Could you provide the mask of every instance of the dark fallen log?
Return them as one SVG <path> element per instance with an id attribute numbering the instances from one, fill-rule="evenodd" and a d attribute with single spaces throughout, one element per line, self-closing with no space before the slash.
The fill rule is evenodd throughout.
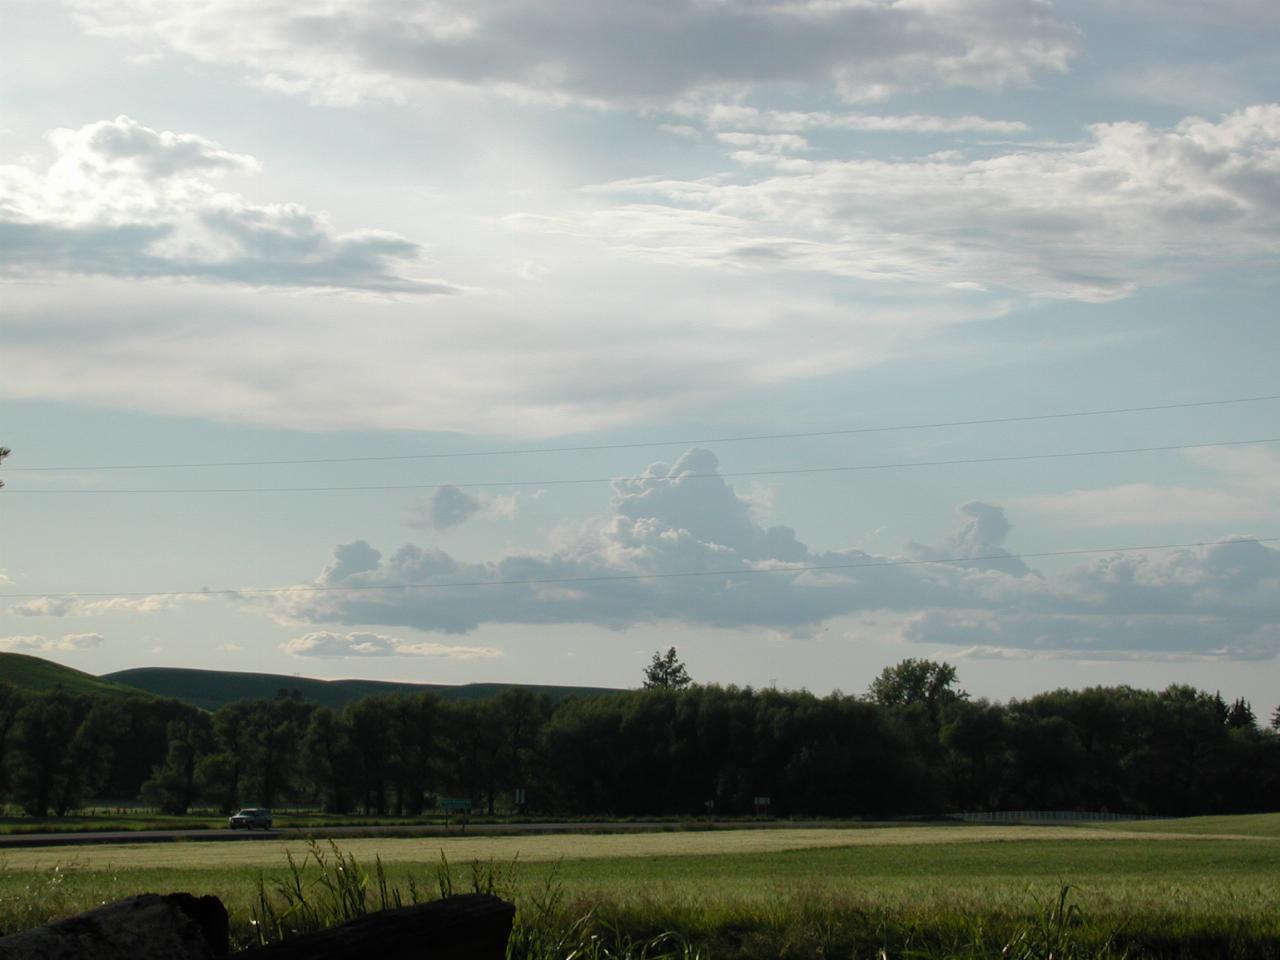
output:
<path id="1" fill-rule="evenodd" d="M 329 929 L 301 935 L 238 954 L 246 960 L 425 960 L 503 960 L 515 913 L 514 905 L 489 894 L 469 894 L 367 915 Z"/>
<path id="2" fill-rule="evenodd" d="M 225 908 L 215 896 L 197 897 L 183 893 L 167 895 L 144 894 L 120 901 L 32 930 L 0 938 L 0 960 L 181 960 L 211 960 L 228 955 L 228 922 Z"/>

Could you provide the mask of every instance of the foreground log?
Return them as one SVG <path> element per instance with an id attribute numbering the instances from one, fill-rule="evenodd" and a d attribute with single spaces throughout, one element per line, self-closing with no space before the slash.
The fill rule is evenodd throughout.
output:
<path id="1" fill-rule="evenodd" d="M 0 960 L 181 960 L 211 960 L 228 955 L 228 923 L 225 908 L 215 896 L 197 897 L 178 892 L 171 895 L 143 894 L 74 916 L 44 927 L 0 938 Z"/>
<path id="2" fill-rule="evenodd" d="M 469 894 L 367 915 L 329 929 L 301 935 L 239 954 L 247 960 L 457 960 L 503 960 L 515 913 L 514 905 L 489 894 Z"/>

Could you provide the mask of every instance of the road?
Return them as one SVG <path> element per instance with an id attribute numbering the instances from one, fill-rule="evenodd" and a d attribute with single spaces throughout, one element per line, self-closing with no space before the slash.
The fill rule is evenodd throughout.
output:
<path id="1" fill-rule="evenodd" d="M 435 825 L 386 825 L 307 828 L 284 828 L 261 831 L 213 829 L 52 833 L 0 835 L 0 849 L 96 844 L 142 843 L 183 841 L 253 841 L 315 838 L 319 839 L 378 836 L 399 837 L 456 837 L 460 836 L 577 833 L 632 833 L 720 829 L 811 827 L 833 825 L 811 821 L 792 823 L 784 821 L 700 821 L 691 824 L 667 821 L 600 822 L 562 822 L 453 825 L 446 827 Z"/>

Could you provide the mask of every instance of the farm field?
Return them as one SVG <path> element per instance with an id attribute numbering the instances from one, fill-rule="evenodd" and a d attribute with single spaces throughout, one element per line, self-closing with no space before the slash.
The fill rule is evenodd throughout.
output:
<path id="1" fill-rule="evenodd" d="M 1097 947 L 1114 934 L 1129 938 L 1130 956 L 1280 956 L 1280 815 L 1144 823 L 1139 829 L 1063 826 L 902 826 L 847 829 L 744 830 L 670 834 L 345 840 L 340 850 L 370 870 L 380 860 L 391 885 L 435 895 L 442 854 L 447 859 L 454 889 L 467 889 L 475 877 L 526 905 L 553 888 L 564 916 L 588 913 L 641 937 L 677 929 L 717 957 L 850 956 L 877 936 L 889 945 L 943 948 L 945 937 L 972 936 L 976 924 L 996 940 L 1039 918 L 1068 886 L 1074 935 Z M 0 925 L 10 931 L 141 891 L 215 893 L 227 903 L 241 937 L 247 937 L 261 876 L 268 891 L 289 875 L 287 855 L 306 865 L 304 879 L 319 878 L 305 842 L 259 841 L 104 845 L 7 851 L 0 860 Z M 333 850 L 320 846 L 319 853 L 333 863 Z"/>

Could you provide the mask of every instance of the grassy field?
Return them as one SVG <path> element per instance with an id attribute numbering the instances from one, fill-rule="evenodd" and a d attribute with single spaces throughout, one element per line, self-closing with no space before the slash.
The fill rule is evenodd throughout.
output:
<path id="1" fill-rule="evenodd" d="M 677 929 L 717 960 L 774 957 L 895 956 L 997 956 L 1020 935 L 1045 930 L 1063 887 L 1070 887 L 1070 908 L 1058 918 L 1058 935 L 1069 935 L 1082 956 L 1107 956 L 1109 936 L 1131 956 L 1280 957 L 1280 816 L 1157 822 L 1119 830 L 1115 827 L 941 826 L 735 831 L 675 834 L 347 840 L 341 850 L 371 869 L 380 860 L 390 885 L 434 892 L 443 854 L 455 889 L 488 882 L 518 901 L 524 914 L 551 889 L 562 922 L 590 913 L 601 929 L 640 939 Z M 0 924 L 10 930 L 143 890 L 216 893 L 229 905 L 239 937 L 249 937 L 260 875 L 268 891 L 288 876 L 287 853 L 306 866 L 306 884 L 320 879 L 305 843 L 240 841 L 79 847 L 8 851 L 0 856 Z M 991 944 L 986 953 L 959 950 L 978 941 Z"/>
<path id="2" fill-rule="evenodd" d="M 1227 833 L 1259 837 L 1280 838 L 1280 814 L 1252 814 L 1231 816 L 1205 816 L 1171 820 L 1156 820 L 1131 823 L 1116 822 L 1097 825 L 1100 830 L 1120 830 L 1142 834 L 1165 833 L 1169 832 L 1190 835 Z"/>
<path id="3" fill-rule="evenodd" d="M 74 694 L 91 694 L 113 697 L 133 697 L 150 695 L 138 689 L 99 678 L 83 672 L 37 657 L 18 653 L 0 652 L 0 678 L 21 690 L 33 693 L 43 693 L 59 688 Z"/>

